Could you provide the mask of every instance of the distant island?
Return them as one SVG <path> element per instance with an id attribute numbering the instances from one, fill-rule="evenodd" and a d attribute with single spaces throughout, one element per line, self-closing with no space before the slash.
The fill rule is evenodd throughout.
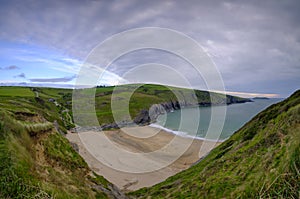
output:
<path id="1" fill-rule="evenodd" d="M 269 100 L 271 98 L 263 97 L 255 97 L 252 99 L 257 100 Z"/>

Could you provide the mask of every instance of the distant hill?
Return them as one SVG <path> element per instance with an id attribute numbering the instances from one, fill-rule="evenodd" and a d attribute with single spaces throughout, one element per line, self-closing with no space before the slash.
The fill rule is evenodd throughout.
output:
<path id="1" fill-rule="evenodd" d="M 105 87 L 99 87 L 95 89 L 95 108 L 97 117 L 100 125 L 107 128 L 113 128 L 117 127 L 111 109 L 112 95 L 114 95 L 114 100 L 122 103 L 126 103 L 125 98 L 129 96 L 130 97 L 129 106 L 130 118 L 124 115 L 122 119 L 125 125 L 133 118 L 134 122 L 140 124 L 146 124 L 151 122 L 149 115 L 149 110 L 153 104 L 160 104 L 167 112 L 175 109 L 179 109 L 183 107 L 196 106 L 206 106 L 238 103 L 251 102 L 250 99 L 206 91 L 185 89 L 187 88 L 168 87 L 161 85 L 148 84 L 142 85 L 138 85 L 128 84 L 130 85 L 125 85 Z M 50 99 L 55 101 L 69 109 L 72 116 L 72 99 L 73 89 L 66 89 L 34 87 L 31 88 L 27 87 L 15 87 L 9 86 L 7 87 L 0 87 L 0 98 L 19 97 L 36 97 L 37 100 L 41 99 L 47 105 L 51 104 L 52 107 L 54 102 L 48 103 Z M 93 92 L 93 89 L 80 89 L 79 92 L 82 92 L 82 97 L 79 99 L 83 101 L 82 106 L 85 106 L 85 93 L 89 92 Z M 132 89 L 137 87 L 139 86 L 132 95 Z M 116 111 L 120 113 L 126 111 L 120 109 Z M 182 99 L 178 100 L 177 96 L 181 97 Z M 155 114 L 160 114 L 160 111 Z"/>
<path id="2" fill-rule="evenodd" d="M 123 85 L 115 87 L 100 87 L 96 89 L 96 112 L 100 125 L 113 124 L 107 127 L 115 127 L 114 120 L 111 109 L 112 93 L 114 96 L 113 100 L 116 100 L 121 103 L 126 102 L 125 98 L 131 95 L 132 89 L 138 87 L 130 98 L 129 105 L 129 110 L 131 118 L 124 116 L 122 119 L 125 123 L 129 121 L 133 118 L 136 123 L 147 123 L 151 122 L 148 116 L 149 110 L 153 104 L 160 104 L 167 112 L 175 109 L 179 109 L 183 107 L 196 106 L 206 106 L 250 102 L 252 100 L 244 98 L 212 92 L 197 90 L 192 90 L 184 88 L 168 87 L 160 85 L 149 84 L 141 85 L 135 85 L 131 84 L 127 85 Z M 83 94 L 81 100 L 84 99 L 84 94 L 88 89 L 82 90 Z M 180 101 L 176 96 L 176 95 L 182 98 Z M 118 112 L 127 111 L 119 109 Z"/>
<path id="3" fill-rule="evenodd" d="M 270 98 L 264 97 L 255 97 L 252 99 L 257 100 L 261 99 L 264 100 L 268 100 Z"/>
<path id="4" fill-rule="evenodd" d="M 271 106 L 256 116 L 228 139 L 197 164 L 190 168 L 150 188 L 145 188 L 129 194 L 131 198 L 300 198 L 300 96 L 300 91 L 297 91 L 289 98 L 277 104 Z"/>

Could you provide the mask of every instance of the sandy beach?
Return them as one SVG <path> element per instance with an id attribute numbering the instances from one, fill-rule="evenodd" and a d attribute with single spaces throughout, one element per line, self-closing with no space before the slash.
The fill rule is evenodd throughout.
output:
<path id="1" fill-rule="evenodd" d="M 78 133 L 68 133 L 66 136 L 69 141 L 78 145 L 79 149 L 79 153 L 85 160 L 91 169 L 98 174 L 103 176 L 108 180 L 123 190 L 136 190 L 145 187 L 151 186 L 165 180 L 167 178 L 189 167 L 197 161 L 213 147 L 219 144 L 214 142 L 195 139 L 186 138 L 178 136 L 160 129 L 147 126 L 141 127 L 130 127 L 119 130 L 96 132 L 90 131 Z M 152 168 L 160 168 L 155 170 Z"/>

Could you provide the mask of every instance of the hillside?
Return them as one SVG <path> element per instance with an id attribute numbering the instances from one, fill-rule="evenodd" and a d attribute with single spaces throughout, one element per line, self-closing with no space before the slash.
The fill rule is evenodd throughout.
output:
<path id="1" fill-rule="evenodd" d="M 64 136 L 67 131 L 74 127 L 72 116 L 72 90 L 68 89 L 42 88 L 14 87 L 0 87 L 0 198 L 22 198 L 26 197 L 33 198 L 100 198 L 113 197 L 120 198 L 125 197 L 117 188 L 102 177 L 90 171 L 85 161 L 80 157 L 76 151 L 77 147 L 66 140 Z M 171 101 L 176 101 L 172 92 L 163 86 L 153 85 L 146 85 L 139 88 L 133 95 L 130 100 L 130 111 L 133 117 L 137 117 L 140 111 L 148 108 L 154 103 L 167 103 Z M 114 87 L 96 88 L 96 111 L 99 120 L 106 124 L 114 121 L 110 109 L 111 97 Z M 245 101 L 247 99 L 213 93 L 212 101 L 216 104 L 223 103 L 233 103 Z M 210 97 L 208 92 L 200 91 L 196 91 L 197 98 L 202 105 L 210 105 Z M 121 86 L 118 95 L 127 95 L 129 85 Z M 176 88 L 178 92 L 190 92 L 186 89 Z M 188 105 L 187 99 L 183 104 Z"/>
<path id="2" fill-rule="evenodd" d="M 166 87 L 161 85 L 145 84 L 136 89 L 131 97 L 131 92 L 137 85 L 130 84 L 128 85 L 123 85 L 115 87 L 102 87 L 96 89 L 95 98 L 96 113 L 100 125 L 113 124 L 114 120 L 111 109 L 112 101 L 120 103 L 126 103 L 126 98 L 130 96 L 129 107 L 130 118 L 122 113 L 127 111 L 119 108 L 116 113 L 121 115 L 120 121 L 129 122 L 131 118 L 138 124 L 151 122 L 149 116 L 149 110 L 153 104 L 160 104 L 166 111 L 170 111 L 173 109 L 178 109 L 182 107 L 195 106 L 205 106 L 238 103 L 250 102 L 251 100 L 234 96 L 226 95 L 218 93 L 196 90 L 184 89 L 186 88 Z M 83 100 L 83 105 L 86 103 L 84 94 L 93 90 L 86 89 L 82 91 L 82 96 L 79 100 Z M 117 125 L 111 125 L 107 127 L 114 127 Z M 179 100 L 176 95 L 180 98 Z"/>
<path id="3" fill-rule="evenodd" d="M 63 105 L 69 95 L 70 91 L 62 89 L 35 89 L 15 87 L 2 87 L 0 90 L 0 192 L 0 198 L 103 198 L 114 197 L 118 198 L 122 195 L 116 187 L 101 177 L 90 171 L 86 163 L 71 146 L 67 139 L 63 136 L 67 129 L 73 126 L 68 109 Z M 59 101 L 55 105 L 50 98 Z"/>
<path id="4" fill-rule="evenodd" d="M 209 155 L 197 164 L 186 170 L 174 176 L 169 178 L 165 181 L 150 188 L 145 188 L 129 194 L 132 198 L 300 198 L 300 94 L 299 90 L 290 97 L 282 102 L 271 106 L 256 116 L 228 139 L 223 143 L 212 151 Z"/>
<path id="5" fill-rule="evenodd" d="M 125 116 L 121 119 L 126 122 L 132 118 L 136 123 L 144 123 L 138 119 L 144 116 L 145 110 L 148 117 L 148 111 L 153 104 L 160 104 L 167 111 L 183 107 L 194 106 L 206 106 L 237 103 L 251 102 L 251 100 L 234 96 L 217 93 L 198 90 L 192 90 L 183 88 L 171 87 L 167 87 L 160 85 L 147 84 L 142 85 L 131 94 L 132 88 L 136 88 L 136 85 L 130 84 L 126 85 L 105 87 L 98 87 L 95 91 L 95 108 L 97 117 L 100 125 L 114 124 L 114 118 L 111 109 L 112 100 L 117 101 L 121 103 L 125 102 L 126 97 L 130 96 L 129 106 L 129 110 L 131 118 Z M 73 90 L 69 89 L 45 88 L 34 88 L 30 89 L 26 87 L 0 87 L 0 96 L 2 100 L 26 97 L 35 98 L 41 106 L 46 106 L 49 110 L 52 108 L 59 108 L 58 113 L 63 116 L 63 121 L 59 120 L 57 122 L 65 122 L 64 126 L 68 128 L 73 128 L 71 118 L 63 111 L 68 108 L 68 113 L 72 116 L 72 98 Z M 84 89 L 79 91 L 84 95 L 79 99 L 83 101 L 83 105 L 86 105 L 84 93 L 93 92 L 93 89 Z M 51 117 L 54 113 L 58 117 L 57 113 L 53 112 L 47 116 Z M 122 115 L 123 110 L 117 110 Z M 176 95 L 180 97 L 181 101 L 177 99 Z M 145 123 L 151 122 L 149 118 Z M 62 106 L 57 107 L 57 103 Z"/>

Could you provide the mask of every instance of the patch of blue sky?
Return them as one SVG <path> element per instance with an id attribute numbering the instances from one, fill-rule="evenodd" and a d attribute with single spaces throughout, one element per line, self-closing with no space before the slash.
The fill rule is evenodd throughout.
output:
<path id="1" fill-rule="evenodd" d="M 42 83 L 53 82 L 61 84 L 75 84 L 77 79 L 73 78 L 77 75 L 83 62 L 79 60 L 66 55 L 65 53 L 57 49 L 25 43 L 0 40 L 0 83 L 16 83 L 20 82 L 33 83 Z M 97 84 L 104 85 L 116 85 L 123 81 L 123 79 L 114 73 L 105 70 L 102 77 Z M 103 69 L 99 68 L 99 77 Z M 11 66 L 17 66 L 15 67 L 9 67 Z"/>
<path id="2" fill-rule="evenodd" d="M 79 60 L 71 58 L 66 55 L 62 52 L 56 49 L 44 47 L 26 43 L 15 42 L 11 41 L 6 41 L 0 40 L 0 65 L 1 69 L 0 78 L 3 82 L 7 81 L 8 82 L 12 81 L 17 82 L 29 82 L 29 79 L 35 78 L 37 77 L 42 78 L 71 76 L 77 73 L 80 67 L 81 62 Z M 18 67 L 12 70 L 4 69 L 13 65 Z M 24 73 L 26 78 L 17 76 L 22 73 Z"/>

